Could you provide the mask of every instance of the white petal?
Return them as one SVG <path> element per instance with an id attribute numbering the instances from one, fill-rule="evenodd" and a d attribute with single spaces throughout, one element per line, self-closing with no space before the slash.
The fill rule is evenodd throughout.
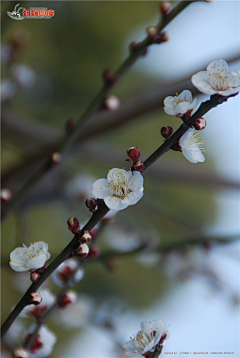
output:
<path id="1" fill-rule="evenodd" d="M 23 265 L 21 267 L 19 264 L 15 264 L 11 262 L 9 264 L 12 269 L 17 272 L 21 272 L 28 271 L 29 269 L 28 267 Z"/>
<path id="2" fill-rule="evenodd" d="M 236 70 L 231 72 L 230 75 L 230 81 L 229 86 L 232 87 L 236 87 L 240 86 L 240 69 L 238 69 Z"/>
<path id="3" fill-rule="evenodd" d="M 206 71 L 201 71 L 192 76 L 191 80 L 194 86 L 200 91 L 204 93 L 212 95 L 213 94 L 217 93 L 217 92 L 208 81 L 208 75 Z"/>
<path id="4" fill-rule="evenodd" d="M 92 192 L 96 197 L 100 199 L 104 199 L 106 197 L 110 195 L 110 193 L 108 187 L 108 180 L 106 179 L 98 179 L 93 183 Z"/>
<path id="5" fill-rule="evenodd" d="M 122 201 L 123 204 L 127 204 L 127 206 L 136 204 L 142 197 L 143 195 L 143 190 L 135 192 L 133 192 L 129 193 Z"/>
<path id="6" fill-rule="evenodd" d="M 166 323 L 162 320 L 158 320 L 155 324 L 153 328 L 153 330 L 159 330 L 163 333 L 164 332 L 166 332 L 167 328 L 167 327 Z"/>
<path id="7" fill-rule="evenodd" d="M 190 128 L 181 136 L 183 137 L 181 137 L 179 142 L 180 146 L 183 146 L 185 141 L 187 141 L 193 134 L 194 130 Z"/>
<path id="8" fill-rule="evenodd" d="M 141 330 L 142 330 L 150 335 L 151 332 L 153 328 L 153 325 L 149 322 L 145 322 L 144 320 L 141 324 Z"/>
<path id="9" fill-rule="evenodd" d="M 182 148 L 182 152 L 186 159 L 188 159 L 190 162 L 195 163 L 199 162 L 203 162 L 205 161 L 205 157 L 203 155 L 200 150 L 196 151 L 193 151 L 188 148 L 184 147 Z"/>
<path id="10" fill-rule="evenodd" d="M 122 199 L 115 197 L 111 196 L 107 196 L 109 197 L 104 198 L 104 201 L 107 207 L 110 209 L 117 211 L 122 210 L 128 207 L 129 204 L 124 204 Z"/>
<path id="11" fill-rule="evenodd" d="M 174 115 L 174 116 L 179 113 L 176 111 L 177 110 L 170 107 L 165 107 L 163 108 L 166 114 L 170 115 Z"/>
<path id="12" fill-rule="evenodd" d="M 229 68 L 228 64 L 225 60 L 221 59 L 217 60 L 215 60 L 210 63 L 207 67 L 207 72 L 211 73 L 212 74 L 216 74 L 223 73 L 223 72 L 227 74 L 229 72 Z"/>
<path id="13" fill-rule="evenodd" d="M 192 102 L 192 95 L 191 91 L 187 90 L 185 90 L 181 92 L 178 97 L 180 97 L 182 101 L 186 101 L 190 103 Z"/>
<path id="14" fill-rule="evenodd" d="M 128 180 L 129 180 L 129 186 L 128 186 L 130 190 L 135 191 L 140 191 L 143 186 L 144 180 L 142 174 L 138 171 L 132 171 L 134 172 L 130 172 Z"/>
<path id="15" fill-rule="evenodd" d="M 176 114 L 183 114 L 187 112 L 188 110 L 192 109 L 192 107 L 190 103 L 188 102 L 180 102 L 176 107 Z"/>

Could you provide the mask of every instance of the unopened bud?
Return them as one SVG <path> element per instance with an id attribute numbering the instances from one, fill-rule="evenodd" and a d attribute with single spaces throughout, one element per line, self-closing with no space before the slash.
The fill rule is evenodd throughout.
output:
<path id="1" fill-rule="evenodd" d="M 71 218 L 70 218 L 67 220 L 68 228 L 73 234 L 77 234 L 75 233 L 80 229 L 80 225 L 78 219 L 74 217 L 73 217 Z"/>
<path id="2" fill-rule="evenodd" d="M 207 124 L 205 120 L 203 119 L 205 118 L 200 117 L 195 120 L 193 125 L 196 130 L 203 130 L 206 126 Z"/>
<path id="3" fill-rule="evenodd" d="M 51 157 L 52 163 L 57 164 L 61 162 L 62 158 L 62 154 L 59 152 L 54 152 Z"/>
<path id="4" fill-rule="evenodd" d="M 161 128 L 161 135 L 165 138 L 167 139 L 168 138 L 172 135 L 173 129 L 171 126 L 165 126 Z"/>
<path id="5" fill-rule="evenodd" d="M 86 205 L 90 212 L 94 213 L 96 212 L 98 208 L 98 204 L 96 199 L 95 198 L 91 198 L 86 200 L 85 205 Z"/>
<path id="6" fill-rule="evenodd" d="M 37 282 L 40 278 L 41 277 L 40 274 L 35 271 L 30 274 L 30 278 L 32 282 Z"/>
<path id="7" fill-rule="evenodd" d="M 117 96 L 111 95 L 107 97 L 104 101 L 104 107 L 109 110 L 111 111 L 115 111 L 119 108 L 121 103 L 119 98 Z"/>
<path id="8" fill-rule="evenodd" d="M 19 347 L 20 348 L 16 348 L 13 352 L 13 356 L 11 357 L 16 358 L 28 358 L 30 357 L 29 353 L 26 349 Z"/>
<path id="9" fill-rule="evenodd" d="M 10 189 L 6 188 L 2 188 L 1 191 L 1 200 L 3 201 L 7 201 L 11 200 L 12 196 L 12 193 Z"/>
<path id="10" fill-rule="evenodd" d="M 84 230 L 83 233 L 83 235 L 81 237 L 81 243 L 85 243 L 91 241 L 92 237 L 89 231 L 88 230 Z"/>
<path id="11" fill-rule="evenodd" d="M 139 44 L 135 42 L 131 42 L 129 46 L 129 50 L 131 54 L 132 53 L 136 52 L 140 49 L 140 45 Z M 146 55 L 147 51 L 147 48 L 144 48 L 142 51 L 141 56 L 142 56 Z"/>
<path id="12" fill-rule="evenodd" d="M 159 36 L 159 31 L 157 27 L 153 26 L 149 26 L 147 29 L 147 33 L 150 39 L 154 40 L 156 36 Z"/>
<path id="13" fill-rule="evenodd" d="M 117 80 L 117 78 L 113 72 L 112 73 L 111 69 L 108 69 L 104 70 L 103 74 L 103 78 L 106 84 L 111 85 L 115 84 Z"/>
<path id="14" fill-rule="evenodd" d="M 171 10 L 172 8 L 172 4 L 168 1 L 161 1 L 160 5 L 160 9 L 163 16 L 164 17 L 166 17 Z"/>
<path id="15" fill-rule="evenodd" d="M 95 259 L 100 256 L 101 252 L 100 248 L 96 246 L 94 247 L 93 245 L 90 249 L 88 257 L 90 259 Z"/>
<path id="16" fill-rule="evenodd" d="M 37 292 L 34 291 L 30 293 L 31 297 L 29 301 L 29 304 L 32 304 L 37 305 L 41 303 L 42 302 L 42 298 L 40 294 Z"/>
<path id="17" fill-rule="evenodd" d="M 167 42 L 169 39 L 169 37 L 167 33 L 166 32 L 162 32 L 160 35 L 161 39 L 161 42 Z"/>
<path id="18" fill-rule="evenodd" d="M 136 171 L 140 171 L 141 172 L 145 170 L 145 169 L 144 165 L 142 161 L 138 160 L 139 161 L 135 162 L 133 166 Z"/>
<path id="19" fill-rule="evenodd" d="M 58 303 L 58 306 L 63 309 L 64 308 L 68 306 L 68 305 L 76 302 L 77 300 L 78 295 L 77 294 L 75 291 L 68 291 L 68 292 L 64 294 L 61 298 Z"/>
<path id="20" fill-rule="evenodd" d="M 140 151 L 138 147 L 130 147 L 127 151 L 127 153 L 130 158 L 134 162 L 138 161 L 138 160 L 140 156 Z"/>
<path id="21" fill-rule="evenodd" d="M 41 273 L 45 270 L 46 266 L 46 261 L 45 264 L 40 268 L 36 270 L 31 271 L 34 272 L 34 271 L 38 273 Z"/>
<path id="22" fill-rule="evenodd" d="M 89 252 L 89 248 L 88 245 L 83 243 L 84 244 L 80 244 L 76 250 L 74 251 L 73 256 L 76 257 L 85 257 L 87 256 Z"/>
<path id="23" fill-rule="evenodd" d="M 182 147 L 180 145 L 179 140 L 171 146 L 171 148 L 172 150 L 182 152 Z"/>

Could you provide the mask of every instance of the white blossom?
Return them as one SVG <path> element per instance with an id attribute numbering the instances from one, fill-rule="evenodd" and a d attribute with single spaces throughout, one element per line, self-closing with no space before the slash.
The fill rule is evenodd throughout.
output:
<path id="1" fill-rule="evenodd" d="M 140 172 L 136 171 L 126 171 L 123 169 L 114 168 L 109 171 L 106 179 L 99 179 L 93 183 L 92 192 L 98 199 L 103 199 L 107 207 L 116 211 L 122 210 L 126 208 L 130 205 L 134 205 L 142 198 L 143 194 L 143 178 Z"/>
<path id="2" fill-rule="evenodd" d="M 51 278 L 54 284 L 60 287 L 64 287 L 69 278 L 73 273 L 75 271 L 74 277 L 72 277 L 70 282 L 70 286 L 81 280 L 84 276 L 84 270 L 82 267 L 78 267 L 78 261 L 74 259 L 67 259 L 52 273 Z"/>
<path id="3" fill-rule="evenodd" d="M 25 307 L 20 314 L 19 317 L 26 318 L 33 317 L 38 318 L 42 316 L 46 309 L 49 309 L 55 302 L 56 298 L 54 294 L 48 289 L 39 289 L 38 292 L 41 295 L 42 299 L 41 303 L 37 305 L 32 304 Z"/>
<path id="4" fill-rule="evenodd" d="M 30 355 L 30 357 L 46 357 L 50 355 L 57 338 L 55 334 L 46 327 L 46 326 L 42 325 L 37 334 L 33 343 L 29 349 Z M 37 325 L 33 324 L 25 333 L 23 339 L 23 343 L 30 338 L 30 337 L 33 333 Z"/>
<path id="5" fill-rule="evenodd" d="M 50 255 L 48 251 L 48 246 L 45 242 L 41 241 L 31 244 L 28 248 L 27 246 L 23 244 L 23 247 L 19 247 L 12 251 L 10 255 L 10 260 L 9 264 L 14 271 L 21 272 L 29 270 L 35 270 L 40 268 L 44 266 L 45 262 L 50 258 Z"/>
<path id="6" fill-rule="evenodd" d="M 198 132 L 190 128 L 185 133 L 180 139 L 179 143 L 182 149 L 182 152 L 186 159 L 193 163 L 204 162 L 205 158 L 201 151 L 204 151 L 203 143 L 200 139 Z"/>
<path id="7" fill-rule="evenodd" d="M 154 325 L 150 322 L 141 322 L 141 331 L 138 332 L 136 336 L 129 341 L 124 344 L 123 347 L 126 351 L 126 355 L 130 356 L 135 357 L 141 356 L 146 353 L 154 350 L 157 344 L 163 344 L 164 340 L 168 339 L 170 335 L 168 331 L 167 332 L 167 327 L 166 323 L 162 320 L 157 320 Z"/>
<path id="8" fill-rule="evenodd" d="M 187 90 L 183 90 L 179 95 L 173 97 L 171 96 L 166 97 L 164 101 L 164 111 L 169 115 L 181 116 L 187 112 L 191 110 L 191 112 L 196 105 L 197 103 L 197 99 L 196 97 L 193 101 L 192 99 L 192 95 L 191 91 Z"/>
<path id="9" fill-rule="evenodd" d="M 240 69 L 238 69 L 229 73 L 229 67 L 226 61 L 222 59 L 218 59 L 220 60 L 215 60 L 210 63 L 207 67 L 207 71 L 201 71 L 193 75 L 191 80 L 194 86 L 198 88 L 198 90 L 209 95 L 218 94 L 225 96 L 228 96 L 235 93 L 239 93 L 240 79 Z"/>

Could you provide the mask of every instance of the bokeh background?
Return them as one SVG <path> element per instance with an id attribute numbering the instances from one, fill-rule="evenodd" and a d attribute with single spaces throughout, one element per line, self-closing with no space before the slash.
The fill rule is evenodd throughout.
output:
<path id="1" fill-rule="evenodd" d="M 208 356 L 199 352 L 233 352 L 224 356 L 239 357 L 240 316 L 239 311 L 239 179 L 240 175 L 239 154 L 239 95 L 206 114 L 207 128 L 200 134 L 205 141 L 206 161 L 195 165 L 190 163 L 178 152 L 167 152 L 145 175 L 145 195 L 138 204 L 119 213 L 104 226 L 98 236 L 98 244 L 104 256 L 111 251 L 111 257 L 99 258 L 85 266 L 85 278 L 73 287 L 79 294 L 81 308 L 76 308 L 77 323 L 72 328 L 66 318 L 57 319 L 58 313 L 47 324 L 59 337 L 51 357 L 109 358 L 124 357 L 121 345 L 139 330 L 141 321 L 164 319 L 168 325 L 171 336 L 164 346 L 164 352 L 181 353 L 185 356 L 198 352 L 199 357 Z M 83 202 L 91 196 L 91 187 L 96 178 L 104 178 L 111 167 L 131 167 L 125 160 L 127 148 L 138 145 L 143 161 L 164 141 L 159 132 L 162 126 L 169 125 L 176 130 L 180 124 L 180 119 L 168 116 L 162 110 L 164 95 L 174 95 L 184 89 L 193 90 L 199 104 L 209 96 L 201 95 L 191 85 L 190 78 L 193 73 L 204 69 L 214 59 L 222 58 L 229 61 L 231 70 L 240 68 L 239 1 L 215 1 L 211 3 L 195 2 L 165 28 L 170 39 L 167 43 L 152 46 L 145 57 L 140 58 L 112 92 L 120 98 L 122 105 L 116 113 L 103 110 L 84 127 L 79 139 L 66 154 L 62 163 L 46 174 L 2 224 L 2 317 L 4 321 L 30 283 L 28 275 L 13 273 L 8 264 L 10 253 L 16 246 L 42 240 L 49 244 L 49 250 L 53 259 L 73 237 L 66 225 L 67 218 L 75 216 L 83 224 L 91 217 Z M 159 1 L 21 1 L 21 7 L 45 7 L 56 10 L 52 20 L 32 20 L 14 21 L 7 16 L 6 11 L 12 11 L 17 2 L 1 1 L 2 30 L 2 185 L 16 193 L 53 149 L 65 132 L 65 125 L 68 118 L 78 119 L 102 85 L 102 71 L 107 68 L 115 70 L 127 56 L 129 42 L 141 40 L 145 35 L 147 26 L 157 24 L 159 17 Z M 6 358 L 16 342 L 9 340 L 3 346 Z M 138 254 L 130 253 L 143 243 L 148 243 L 148 249 Z M 20 325 L 28 326 L 33 320 L 20 318 Z M 47 284 L 56 294 L 59 290 L 49 279 Z"/>

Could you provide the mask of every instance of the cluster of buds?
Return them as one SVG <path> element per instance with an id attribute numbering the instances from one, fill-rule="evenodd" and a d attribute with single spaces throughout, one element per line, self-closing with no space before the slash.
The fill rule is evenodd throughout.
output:
<path id="1" fill-rule="evenodd" d="M 167 32 L 159 32 L 158 28 L 155 26 L 150 26 L 147 28 L 147 32 L 149 39 L 151 42 L 152 43 L 160 44 L 161 43 L 169 41 L 167 40 L 169 39 L 167 34 L 165 33 Z"/>
<path id="2" fill-rule="evenodd" d="M 118 77 L 113 73 L 111 69 L 105 69 L 103 72 L 103 77 L 105 84 L 109 86 L 113 86 L 117 81 Z"/>
<path id="3" fill-rule="evenodd" d="M 139 160 L 140 156 L 140 151 L 138 147 L 130 147 L 127 151 L 128 156 L 129 158 L 125 160 L 131 162 L 132 159 L 133 163 L 134 170 L 141 172 L 145 170 L 145 168 L 143 162 Z"/>
<path id="4" fill-rule="evenodd" d="M 76 302 L 77 300 L 78 295 L 77 294 L 75 291 L 68 291 L 68 292 L 63 294 L 63 295 L 60 299 L 58 303 L 58 306 L 62 309 L 66 308 L 69 304 L 72 304 Z"/>
<path id="5" fill-rule="evenodd" d="M 78 219 L 74 217 L 70 218 L 67 221 L 68 229 L 74 234 L 78 233 L 80 229 L 80 225 Z"/>
<path id="6" fill-rule="evenodd" d="M 95 213 L 102 207 L 103 203 L 102 199 L 99 199 L 91 198 L 86 200 L 85 204 L 91 213 Z"/>
<path id="7" fill-rule="evenodd" d="M 40 274 L 45 270 L 46 266 L 46 261 L 45 264 L 40 268 L 36 270 L 29 270 L 30 274 L 30 280 L 33 282 L 37 282 L 40 278 L 41 275 Z"/>

